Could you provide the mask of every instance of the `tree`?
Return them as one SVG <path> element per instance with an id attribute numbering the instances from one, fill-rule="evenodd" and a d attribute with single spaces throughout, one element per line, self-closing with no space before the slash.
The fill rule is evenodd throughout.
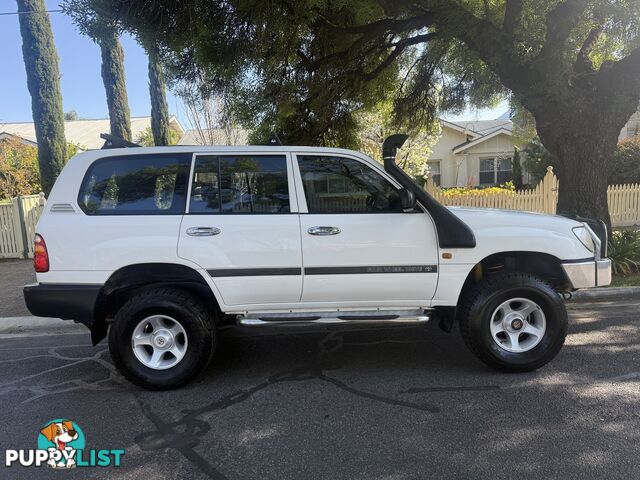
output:
<path id="1" fill-rule="evenodd" d="M 101 69 L 101 73 L 105 89 L 109 114 L 111 134 L 127 141 L 131 141 L 131 127 L 130 114 L 126 89 L 124 66 L 124 53 L 116 29 L 103 34 L 98 40 L 101 50 L 102 62 Z"/>
<path id="2" fill-rule="evenodd" d="M 64 121 L 74 121 L 79 120 L 79 117 L 76 111 L 75 110 L 71 110 L 67 112 L 64 112 Z"/>
<path id="3" fill-rule="evenodd" d="M 102 63 L 101 68 L 101 74 L 105 90 L 110 122 L 110 133 L 115 136 L 128 141 L 132 141 L 130 113 L 126 88 L 124 65 L 124 53 L 119 38 L 119 30 L 118 25 L 108 11 L 91 8 L 85 0 L 66 0 L 62 5 L 64 12 L 70 16 L 83 34 L 89 36 L 100 46 Z"/>
<path id="4" fill-rule="evenodd" d="M 513 183 L 516 190 L 522 189 L 523 183 L 523 174 L 521 162 L 520 157 L 520 149 L 517 147 L 515 147 L 512 162 L 512 167 Z"/>
<path id="5" fill-rule="evenodd" d="M 186 108 L 186 115 L 188 123 L 196 133 L 198 142 L 203 145 L 240 145 L 248 142 L 244 132 L 238 128 L 238 123 L 229 104 L 229 98 L 224 95 L 215 95 L 199 80 L 195 80 L 181 83 L 176 90 L 177 95 L 181 98 Z M 263 129 L 258 129 L 250 134 L 250 143 L 257 144 L 265 144 L 271 132 Z"/>
<path id="6" fill-rule="evenodd" d="M 158 49 L 157 47 L 153 46 L 147 49 L 149 61 L 148 65 L 149 75 L 149 85 L 151 105 L 151 127 L 155 146 L 171 145 L 171 132 L 169 124 L 169 113 L 166 99 L 164 73 Z"/>
<path id="7" fill-rule="evenodd" d="M 66 163 L 66 156 L 62 101 L 60 90 L 60 77 L 57 52 L 55 46 L 49 18 L 43 0 L 17 0 L 18 11 L 23 12 L 18 16 L 23 44 L 22 48 L 27 77 L 27 84 L 32 100 L 32 112 L 38 148 L 38 162 L 40 167 L 42 186 L 45 193 L 49 193 L 58 175 Z"/>
<path id="8" fill-rule="evenodd" d="M 525 159 L 524 162 L 524 166 L 529 175 L 531 185 L 537 185 L 544 177 L 547 171 L 547 166 L 554 166 L 553 160 L 550 154 L 540 142 L 536 136 L 526 146 L 524 150 Z"/>
<path id="9" fill-rule="evenodd" d="M 459 110 L 467 103 L 482 106 L 507 93 L 533 115 L 540 140 L 553 157 L 562 183 L 557 210 L 609 220 L 605 176 L 600 174 L 610 161 L 620 131 L 640 102 L 640 0 L 442 0 L 355 0 L 348 2 L 327 2 L 312 0 L 279 3 L 239 0 L 224 2 L 181 1 L 85 0 L 110 6 L 126 27 L 153 36 L 175 54 L 175 64 L 182 77 L 205 71 L 212 84 L 228 81 L 254 90 L 254 119 L 290 128 L 296 139 L 312 142 L 348 141 L 355 127 L 351 113 L 395 92 L 396 118 L 428 126 L 438 109 Z M 399 89 L 395 89 L 398 73 L 401 77 Z"/>

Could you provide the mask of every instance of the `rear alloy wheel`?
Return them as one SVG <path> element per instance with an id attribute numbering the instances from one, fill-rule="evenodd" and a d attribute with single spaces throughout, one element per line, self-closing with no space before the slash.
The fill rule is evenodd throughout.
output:
<path id="1" fill-rule="evenodd" d="M 510 372 L 521 372 L 534 370 L 546 364 L 556 356 L 564 343 L 568 326 L 567 314 L 562 298 L 543 280 L 531 275 L 522 273 L 503 273 L 488 277 L 465 293 L 459 304 L 458 314 L 461 332 L 466 345 L 480 360 L 494 368 Z"/>
<path id="2" fill-rule="evenodd" d="M 131 382 L 145 388 L 160 390 L 177 388 L 189 382 L 203 370 L 212 356 L 215 349 L 215 331 L 212 316 L 199 300 L 186 292 L 171 288 L 152 288 L 134 296 L 118 311 L 109 331 L 109 347 L 114 363 L 122 374 Z"/>
<path id="3" fill-rule="evenodd" d="M 133 331 L 132 340 L 132 348 L 135 356 L 145 366 L 155 370 L 165 370 L 178 364 L 184 358 L 188 345 L 188 338 L 184 327 L 173 318 L 165 315 L 153 315 L 142 320 Z"/>

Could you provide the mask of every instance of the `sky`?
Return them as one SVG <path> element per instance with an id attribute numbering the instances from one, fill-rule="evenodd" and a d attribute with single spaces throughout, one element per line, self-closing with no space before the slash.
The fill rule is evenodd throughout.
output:
<path id="1" fill-rule="evenodd" d="M 64 111 L 75 110 L 81 118 L 108 118 L 108 113 L 104 89 L 100 73 L 100 51 L 98 46 L 90 39 L 80 34 L 69 17 L 61 13 L 51 13 L 50 17 L 55 41 L 60 61 L 62 98 Z M 0 84 L 0 123 L 23 122 L 32 121 L 31 100 L 27 87 L 25 69 L 22 57 L 22 42 L 19 29 L 18 15 L 1 15 L 18 10 L 15 0 L 0 0 L 0 43 L 2 50 Z M 141 46 L 130 35 L 124 35 L 121 40 L 125 56 L 125 69 L 128 98 L 132 116 L 150 116 L 150 105 L 148 87 L 147 56 Z M 493 119 L 504 113 L 508 108 L 505 103 L 494 109 L 468 111 L 461 115 L 445 117 L 451 121 Z M 181 102 L 168 90 L 167 97 L 170 114 L 176 116 L 186 130 L 189 126 L 184 107 Z M 45 0 L 48 11 L 59 9 L 59 0 Z"/>

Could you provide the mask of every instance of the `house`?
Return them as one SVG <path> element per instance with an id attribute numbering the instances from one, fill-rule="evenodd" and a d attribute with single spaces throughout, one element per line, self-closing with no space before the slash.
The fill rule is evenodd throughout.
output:
<path id="1" fill-rule="evenodd" d="M 37 147 L 37 143 L 34 141 L 22 138 L 22 137 L 9 133 L 2 131 L 0 131 L 0 141 L 6 140 L 9 141 L 16 141 L 28 146 L 30 146 Z"/>
<path id="2" fill-rule="evenodd" d="M 452 121 L 441 120 L 441 135 L 438 141 L 434 146 L 428 164 L 431 177 L 436 185 L 443 187 L 482 186 L 498 185 L 512 180 L 512 161 L 514 150 L 514 142 L 512 133 L 513 125 L 510 119 L 501 117 L 495 120 L 461 121 Z"/>
<path id="3" fill-rule="evenodd" d="M 178 145 L 247 145 L 250 131 L 245 129 L 229 128 L 231 129 L 191 129 L 187 130 L 178 142 Z"/>
<path id="4" fill-rule="evenodd" d="M 64 121 L 66 141 L 77 145 L 81 150 L 100 149 L 106 141 L 100 137 L 100 134 L 110 132 L 110 123 L 109 119 L 89 119 L 85 120 Z M 20 122 L 18 123 L 0 123 L 0 135 L 11 135 L 15 137 L 19 137 L 25 141 L 36 145 L 36 139 L 35 130 L 33 122 Z M 131 129 L 134 142 L 151 126 L 151 117 L 131 117 Z M 170 117 L 170 128 L 181 136 L 185 133 L 183 128 L 175 117 Z"/>
<path id="5" fill-rule="evenodd" d="M 634 113 L 620 133 L 619 140 L 620 141 L 630 137 L 639 136 L 640 134 L 640 110 L 639 112 Z"/>

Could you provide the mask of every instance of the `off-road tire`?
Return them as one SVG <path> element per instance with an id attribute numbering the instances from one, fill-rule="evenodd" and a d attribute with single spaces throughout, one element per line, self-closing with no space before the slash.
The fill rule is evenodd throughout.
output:
<path id="1" fill-rule="evenodd" d="M 486 278 L 463 294 L 458 306 L 458 314 L 460 328 L 463 340 L 472 353 L 490 367 L 507 372 L 525 372 L 538 369 L 553 359 L 561 349 L 567 333 L 568 323 L 567 314 L 563 299 L 550 285 L 543 280 L 530 274 L 513 272 L 493 275 Z M 539 343 L 529 351 L 516 353 L 504 350 L 493 339 L 489 326 L 493 312 L 503 301 L 517 297 L 527 298 L 534 301 L 540 306 L 546 318 L 546 330 Z"/>
<path id="2" fill-rule="evenodd" d="M 109 349 L 115 365 L 125 378 L 134 384 L 151 390 L 166 390 L 178 388 L 193 380 L 207 365 L 214 353 L 216 344 L 215 325 L 210 311 L 196 298 L 187 292 L 175 288 L 160 287 L 148 289 L 134 296 L 121 307 L 109 329 Z M 131 343 L 133 331 L 140 321 L 153 314 L 168 315 L 181 324 L 187 335 L 188 341 L 186 353 L 180 362 L 167 370 L 157 370 L 147 367 L 136 358 Z"/>

